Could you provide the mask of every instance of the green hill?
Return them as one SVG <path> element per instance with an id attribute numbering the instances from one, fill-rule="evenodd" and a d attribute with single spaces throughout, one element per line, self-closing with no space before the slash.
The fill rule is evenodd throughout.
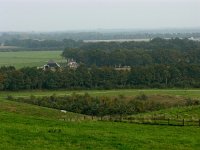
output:
<path id="1" fill-rule="evenodd" d="M 61 120 L 69 118 L 83 118 L 83 115 L 69 112 L 65 113 L 64 113 L 59 110 L 46 108 L 47 107 L 39 107 L 34 105 L 30 105 L 28 104 L 15 102 L 4 100 L 0 100 L 0 112 L 9 112 L 17 114 L 24 116 L 29 116 L 46 119 Z"/>
<path id="2" fill-rule="evenodd" d="M 185 127 L 163 126 L 141 125 L 125 123 L 107 122 L 87 120 L 88 121 L 64 121 L 59 118 L 64 114 L 57 110 L 41 107 L 2 100 L 0 102 L 0 138 L 1 140 L 0 149 L 16 149 L 14 150 L 33 149 L 35 150 L 40 149 L 78 149 L 138 149 L 178 149 L 182 150 L 199 149 L 200 131 L 200 127 Z M 81 115 L 66 112 L 65 117 L 80 117 Z"/>

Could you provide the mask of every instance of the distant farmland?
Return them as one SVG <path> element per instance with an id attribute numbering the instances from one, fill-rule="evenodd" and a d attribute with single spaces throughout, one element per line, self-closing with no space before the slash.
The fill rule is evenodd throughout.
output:
<path id="1" fill-rule="evenodd" d="M 200 97 L 200 90 L 198 89 L 127 89 L 109 90 L 67 90 L 62 89 L 64 90 L 37 90 L 18 92 L 20 91 L 15 92 L 17 91 L 1 91 L 0 94 L 0 100 L 1 98 L 5 98 L 8 96 L 6 95 L 11 95 L 15 97 L 28 97 L 32 95 L 37 96 L 49 96 L 53 94 L 55 94 L 58 96 L 70 95 L 74 93 L 79 94 L 83 94 L 87 93 L 91 95 L 92 96 L 106 96 L 110 97 L 122 95 L 127 96 L 136 96 L 141 94 L 150 95 L 167 95 L 181 97 L 195 98 L 199 99 Z"/>
<path id="2" fill-rule="evenodd" d="M 45 64 L 49 59 L 52 59 L 58 62 L 61 62 L 62 60 L 62 59 L 61 55 L 62 51 L 21 51 L 17 52 L 0 52 L 0 66 L 15 66 L 17 68 L 28 67 L 41 66 Z"/>

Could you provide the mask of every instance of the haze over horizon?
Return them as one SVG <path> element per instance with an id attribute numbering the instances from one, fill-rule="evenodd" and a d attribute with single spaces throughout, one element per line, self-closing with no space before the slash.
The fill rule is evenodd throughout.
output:
<path id="1" fill-rule="evenodd" d="M 200 28 L 200 15 L 200 1 L 198 0 L 39 0 L 0 0 L 0 31 L 58 31 L 81 30 L 111 29 L 155 29 L 182 28 L 180 29 L 189 28 Z"/>

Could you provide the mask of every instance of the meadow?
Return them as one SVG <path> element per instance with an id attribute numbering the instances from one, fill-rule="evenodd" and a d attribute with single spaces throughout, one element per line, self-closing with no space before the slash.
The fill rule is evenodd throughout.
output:
<path id="1" fill-rule="evenodd" d="M 140 94 L 153 95 L 163 95 L 182 96 L 192 98 L 200 98 L 200 89 L 125 89 L 107 90 L 66 90 L 62 89 L 64 90 L 40 90 L 22 91 L 0 91 L 0 98 L 6 98 L 8 94 L 9 95 L 16 97 L 28 97 L 32 95 L 37 96 L 49 96 L 55 94 L 58 96 L 70 95 L 74 93 L 79 94 L 83 94 L 87 93 L 91 95 L 92 96 L 117 96 L 121 95 L 128 96 L 135 96 Z"/>
<path id="2" fill-rule="evenodd" d="M 63 60 L 61 56 L 62 51 L 15 51 L 17 52 L 12 51 L 10 52 L 0 52 L 0 66 L 13 66 L 17 68 L 17 69 L 25 67 L 38 67 L 42 66 L 47 63 L 50 59 L 52 59 L 57 62 L 62 62 Z"/>
<path id="3" fill-rule="evenodd" d="M 111 150 L 118 149 L 135 149 L 139 150 L 150 149 L 155 149 L 192 150 L 198 150 L 200 146 L 199 142 L 200 138 L 200 127 L 185 127 L 151 125 L 147 125 L 102 121 L 64 121 L 58 119 L 62 115 L 68 115 L 68 113 L 64 114 L 57 110 L 36 106 L 14 102 L 7 101 L 2 99 L 0 102 L 0 138 L 1 140 L 0 149 L 16 149 L 14 150 L 33 149 L 37 150 L 44 149 L 56 149 L 60 150 L 69 149 L 107 149 Z M 77 117 L 79 114 L 71 114 L 71 116 Z"/>

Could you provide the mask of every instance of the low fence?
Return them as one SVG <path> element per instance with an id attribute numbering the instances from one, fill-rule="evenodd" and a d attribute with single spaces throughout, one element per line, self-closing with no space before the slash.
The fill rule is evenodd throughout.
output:
<path id="1" fill-rule="evenodd" d="M 173 119 L 167 118 L 169 119 L 152 118 L 148 119 L 142 118 L 133 118 L 131 119 L 125 120 L 126 122 L 133 123 L 147 124 L 158 125 L 163 125 L 178 126 L 199 126 L 200 128 L 200 119 L 196 120 L 180 119 Z"/>
<path id="2" fill-rule="evenodd" d="M 200 128 L 200 119 L 191 120 L 187 119 L 181 119 L 159 118 L 137 118 L 131 117 L 113 116 L 104 116 L 100 117 L 94 116 L 79 116 L 77 117 L 70 117 L 64 118 L 61 120 L 68 121 L 88 121 L 86 120 L 101 121 L 118 122 L 131 123 L 142 124 L 157 125 L 161 125 L 178 126 L 199 126 Z"/>

